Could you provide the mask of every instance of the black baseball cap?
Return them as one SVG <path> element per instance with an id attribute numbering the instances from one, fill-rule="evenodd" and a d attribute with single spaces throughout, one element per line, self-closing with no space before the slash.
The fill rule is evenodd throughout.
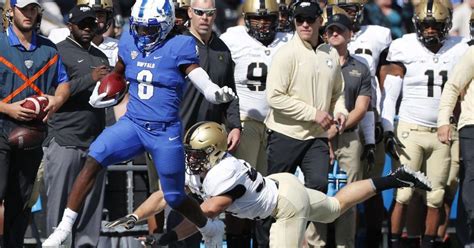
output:
<path id="1" fill-rule="evenodd" d="M 347 15 L 338 13 L 340 14 L 335 14 L 331 16 L 328 18 L 328 22 L 326 24 L 326 31 L 329 27 L 333 26 L 337 26 L 343 30 L 349 29 L 347 30 L 352 30 L 352 22 L 350 18 Z"/>
<path id="2" fill-rule="evenodd" d="M 91 18 L 95 19 L 96 18 L 96 14 L 95 12 L 90 6 L 86 5 L 77 5 L 70 11 L 69 16 L 69 22 L 73 24 L 77 24 L 84 20 L 84 19 Z"/>
<path id="3" fill-rule="evenodd" d="M 294 17 L 298 16 L 305 17 L 316 17 L 321 16 L 322 12 L 322 11 L 319 5 L 320 4 L 315 1 L 303 1 L 295 3 L 295 5 L 293 15 Z"/>

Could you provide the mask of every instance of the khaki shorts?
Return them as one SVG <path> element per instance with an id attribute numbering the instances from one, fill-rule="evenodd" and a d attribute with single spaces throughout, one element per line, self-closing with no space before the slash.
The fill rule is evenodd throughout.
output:
<path id="1" fill-rule="evenodd" d="M 438 208 L 442 206 L 444 195 L 444 190 L 448 178 L 450 165 L 450 146 L 442 143 L 438 140 L 437 133 L 437 128 L 433 128 L 399 121 L 396 130 L 396 136 L 405 147 L 399 151 L 401 164 L 405 164 L 415 171 L 421 171 L 425 173 L 432 185 L 432 191 L 426 193 L 426 205 L 433 208 Z M 401 188 L 397 190 L 396 201 L 403 204 L 408 204 L 413 193 L 413 188 Z"/>

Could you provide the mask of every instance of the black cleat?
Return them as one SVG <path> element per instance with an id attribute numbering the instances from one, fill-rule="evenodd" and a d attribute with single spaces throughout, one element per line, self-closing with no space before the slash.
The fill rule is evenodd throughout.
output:
<path id="1" fill-rule="evenodd" d="M 403 166 L 397 169 L 393 172 L 390 175 L 395 177 L 402 187 L 411 187 L 418 188 L 423 190 L 430 191 L 432 190 L 431 186 L 431 182 L 428 179 L 423 173 L 414 171 L 405 165 L 403 165 Z"/>

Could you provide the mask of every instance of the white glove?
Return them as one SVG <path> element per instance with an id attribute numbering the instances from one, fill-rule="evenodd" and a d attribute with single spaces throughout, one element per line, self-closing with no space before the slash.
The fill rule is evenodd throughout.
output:
<path id="1" fill-rule="evenodd" d="M 71 231 L 61 227 L 61 223 L 48 238 L 42 243 L 42 247 L 45 248 L 52 248 L 67 247 L 71 247 L 71 243 L 72 239 L 71 235 Z"/>
<path id="2" fill-rule="evenodd" d="M 233 92 L 232 88 L 227 87 L 229 86 L 224 86 L 215 92 L 215 98 L 217 103 L 226 103 L 231 101 L 236 98 L 237 98 L 236 94 Z"/>
<path id="3" fill-rule="evenodd" d="M 106 93 L 105 92 L 99 95 L 98 93 L 99 85 L 100 87 L 100 82 L 99 80 L 96 84 L 96 85 L 89 100 L 89 104 L 95 108 L 104 108 L 112 106 L 116 104 L 117 104 L 117 99 L 102 100 L 106 97 Z"/>
<path id="4" fill-rule="evenodd" d="M 214 219 L 208 219 L 208 221 L 204 227 L 200 228 L 198 228 L 202 235 L 205 242 L 205 247 L 210 248 L 222 247 L 222 243 L 223 237 L 225 230 L 225 225 L 222 220 L 217 219 L 213 220 Z"/>

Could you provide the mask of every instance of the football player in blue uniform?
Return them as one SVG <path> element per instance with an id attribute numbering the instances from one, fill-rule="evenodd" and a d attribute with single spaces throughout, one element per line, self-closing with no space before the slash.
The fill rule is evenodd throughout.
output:
<path id="1" fill-rule="evenodd" d="M 129 83 L 129 100 L 126 114 L 113 126 L 104 130 L 91 146 L 85 165 L 76 180 L 70 193 L 63 218 L 55 230 L 43 244 L 43 247 L 55 247 L 64 242 L 72 231 L 72 227 L 83 202 L 93 185 L 98 172 L 109 165 L 129 159 L 147 150 L 155 161 L 159 161 L 157 168 L 165 198 L 168 204 L 199 227 L 202 233 L 208 235 L 216 231 L 216 223 L 204 216 L 197 202 L 187 197 L 184 191 L 184 176 L 185 172 L 184 153 L 181 135 L 182 130 L 178 112 L 186 81 L 186 75 L 200 92 L 204 94 L 207 100 L 216 104 L 230 101 L 236 96 L 230 88 L 220 88 L 211 82 L 207 73 L 199 66 L 198 51 L 194 39 L 189 36 L 175 35 L 171 33 L 175 20 L 174 7 L 171 0 L 138 0 L 133 7 L 130 22 L 130 34 L 123 34 L 119 44 L 119 59 L 114 70 L 116 73 L 123 74 Z M 90 104 L 97 109 L 117 104 L 117 99 L 105 99 L 106 93 L 98 94 L 99 81 L 90 98 Z"/>

